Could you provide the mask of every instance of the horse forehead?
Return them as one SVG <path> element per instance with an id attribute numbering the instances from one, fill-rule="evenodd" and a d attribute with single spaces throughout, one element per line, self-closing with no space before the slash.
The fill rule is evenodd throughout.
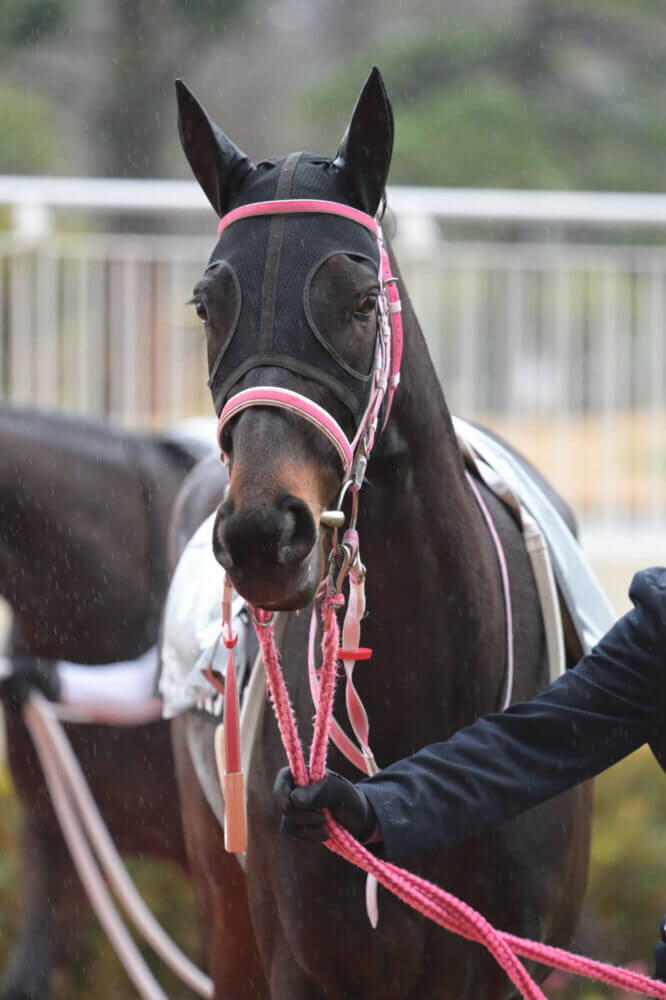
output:
<path id="1" fill-rule="evenodd" d="M 297 257 L 302 261 L 311 258 L 313 262 L 326 251 L 340 244 L 340 249 L 376 255 L 375 237 L 357 224 L 330 216 L 309 216 L 293 215 L 288 217 L 265 216 L 235 224 L 225 231 L 215 247 L 209 261 L 209 265 L 223 259 L 236 259 L 237 269 L 251 280 L 255 279 L 260 261 L 262 267 L 269 250 L 269 232 L 276 239 L 276 228 L 280 229 L 280 253 L 283 271 L 290 258 Z M 320 200 L 349 205 L 350 199 L 339 174 L 330 160 L 312 153 L 296 153 L 289 156 L 261 162 L 248 176 L 229 209 L 260 202 L 289 199 Z M 271 220 L 280 220 L 271 227 Z"/>
<path id="2" fill-rule="evenodd" d="M 260 163 L 248 177 L 240 189 L 231 207 L 235 208 L 245 204 L 278 198 L 318 198 L 346 203 L 348 199 L 338 171 L 333 166 L 331 160 L 311 153 L 295 153 L 288 156 Z"/>

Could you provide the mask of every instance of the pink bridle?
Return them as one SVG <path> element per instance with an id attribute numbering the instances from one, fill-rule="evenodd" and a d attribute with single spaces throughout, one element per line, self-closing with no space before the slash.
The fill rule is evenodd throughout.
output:
<path id="1" fill-rule="evenodd" d="M 342 464 L 344 480 L 358 490 L 362 483 L 368 458 L 374 443 L 382 404 L 388 393 L 384 425 L 388 419 L 395 391 L 399 383 L 403 341 L 400 298 L 384 244 L 380 225 L 374 218 L 348 205 L 317 199 L 289 199 L 253 203 L 233 210 L 221 218 L 218 228 L 218 238 L 228 228 L 239 221 L 267 215 L 302 213 L 337 215 L 367 228 L 376 238 L 380 255 L 377 341 L 369 400 L 353 439 L 349 439 L 333 416 L 325 409 L 298 392 L 269 385 L 243 390 L 231 397 L 222 409 L 218 424 L 218 439 L 223 459 L 227 465 L 229 458 L 223 447 L 223 431 L 231 419 L 247 408 L 254 406 L 278 407 L 297 414 L 323 433 L 336 450 Z"/>

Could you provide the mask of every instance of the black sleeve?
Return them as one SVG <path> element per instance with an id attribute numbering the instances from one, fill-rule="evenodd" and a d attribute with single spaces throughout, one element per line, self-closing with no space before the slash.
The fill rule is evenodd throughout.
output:
<path id="1" fill-rule="evenodd" d="M 376 812 L 384 857 L 392 859 L 453 843 L 499 823 L 599 773 L 646 742 L 658 742 L 664 719 L 666 672 L 666 568 L 655 568 L 635 574 L 629 593 L 635 607 L 617 622 L 586 657 L 534 699 L 480 719 L 445 742 L 433 744 L 360 783 Z"/>

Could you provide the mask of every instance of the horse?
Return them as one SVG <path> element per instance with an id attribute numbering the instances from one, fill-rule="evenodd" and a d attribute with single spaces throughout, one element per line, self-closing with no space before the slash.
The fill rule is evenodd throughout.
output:
<path id="1" fill-rule="evenodd" d="M 47 679 L 54 660 L 67 660 L 83 664 L 100 664 L 133 659 L 156 644 L 167 575 L 166 539 L 168 519 L 176 494 L 197 456 L 175 439 L 155 435 L 116 432 L 92 421 L 3 404 L 0 409 L 0 592 L 14 615 L 7 652 L 18 667 L 34 666 L 36 658 Z M 19 711 L 5 704 L 9 767 L 25 813 L 21 844 L 23 871 L 21 924 L 0 989 L 2 1000 L 46 999 L 52 966 L 71 947 L 82 908 L 82 889 L 54 815 L 38 760 Z M 168 723 L 158 721 L 136 726 L 67 725 L 67 733 L 103 815 L 120 850 L 130 854 L 150 854 L 187 870 Z"/>
<path id="2" fill-rule="evenodd" d="M 449 411 L 391 246 L 386 245 L 392 278 L 400 289 L 404 343 L 399 386 L 394 368 L 377 419 L 377 440 L 369 455 L 354 451 L 351 474 L 341 440 L 352 441 L 367 410 L 371 378 L 386 310 L 374 218 L 383 201 L 393 145 L 393 111 L 382 77 L 376 67 L 366 80 L 335 158 L 302 153 L 254 163 L 224 134 L 184 83 L 177 81 L 179 135 L 187 161 L 221 222 L 217 242 L 192 298 L 207 340 L 211 392 L 220 421 L 220 446 L 231 476 L 214 521 L 212 548 L 239 593 L 255 608 L 288 616 L 279 641 L 282 669 L 304 745 L 312 738 L 313 706 L 307 671 L 308 615 L 286 614 L 311 607 L 324 577 L 332 544 L 327 513 L 336 507 L 348 475 L 367 478 L 358 500 L 358 529 L 367 578 L 367 608 L 362 635 L 373 657 L 357 665 L 354 681 L 369 715 L 372 749 L 380 767 L 447 736 L 500 705 L 507 667 L 505 606 L 497 554 L 465 470 Z M 379 896 L 379 926 L 371 928 L 364 908 L 364 875 L 331 852 L 281 838 L 273 783 L 286 758 L 271 707 L 264 704 L 254 737 L 247 783 L 248 840 L 243 894 L 233 862 L 221 854 L 221 833 L 203 797 L 187 755 L 188 715 L 174 721 L 174 743 L 189 861 L 208 916 L 210 969 L 218 996 L 306 1000 L 322 997 L 411 1000 L 439 997 L 498 1000 L 511 994 L 512 986 L 482 947 L 449 934 L 383 891 Z M 564 946 L 573 935 L 584 895 L 589 852 L 590 790 L 586 785 L 460 845 L 409 859 L 408 868 L 466 900 L 497 927 Z M 544 629 L 532 571 L 517 524 L 505 506 L 479 481 L 480 491 L 502 542 L 509 571 L 515 657 L 514 700 L 529 698 L 547 683 Z M 360 777 L 333 746 L 328 766 L 350 778 Z M 339 721 L 344 715 L 344 693 L 338 690 L 333 708 Z M 551 492 L 551 499 L 571 522 L 566 505 Z M 199 485 L 208 505 L 215 485 Z"/>

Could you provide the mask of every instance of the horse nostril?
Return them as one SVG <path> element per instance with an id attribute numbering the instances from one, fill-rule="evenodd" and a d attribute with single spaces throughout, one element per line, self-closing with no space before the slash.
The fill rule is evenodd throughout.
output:
<path id="1" fill-rule="evenodd" d="M 276 502 L 248 510 L 224 502 L 218 510 L 213 533 L 213 546 L 215 557 L 225 569 L 240 572 L 255 572 L 273 566 L 291 567 L 299 565 L 308 556 L 315 545 L 317 537 L 316 525 L 307 503 L 293 496 L 285 495 Z"/>
<path id="2" fill-rule="evenodd" d="M 230 570 L 233 564 L 233 562 L 225 541 L 225 519 L 233 512 L 233 505 L 229 499 L 218 507 L 213 527 L 213 553 L 216 559 L 225 570 Z"/>
<path id="3" fill-rule="evenodd" d="M 315 545 L 317 536 L 315 521 L 307 504 L 303 501 L 293 496 L 287 496 L 278 502 L 278 509 L 282 512 L 283 522 L 280 543 L 277 554 L 277 560 L 281 565 L 297 564 L 303 561 Z"/>

